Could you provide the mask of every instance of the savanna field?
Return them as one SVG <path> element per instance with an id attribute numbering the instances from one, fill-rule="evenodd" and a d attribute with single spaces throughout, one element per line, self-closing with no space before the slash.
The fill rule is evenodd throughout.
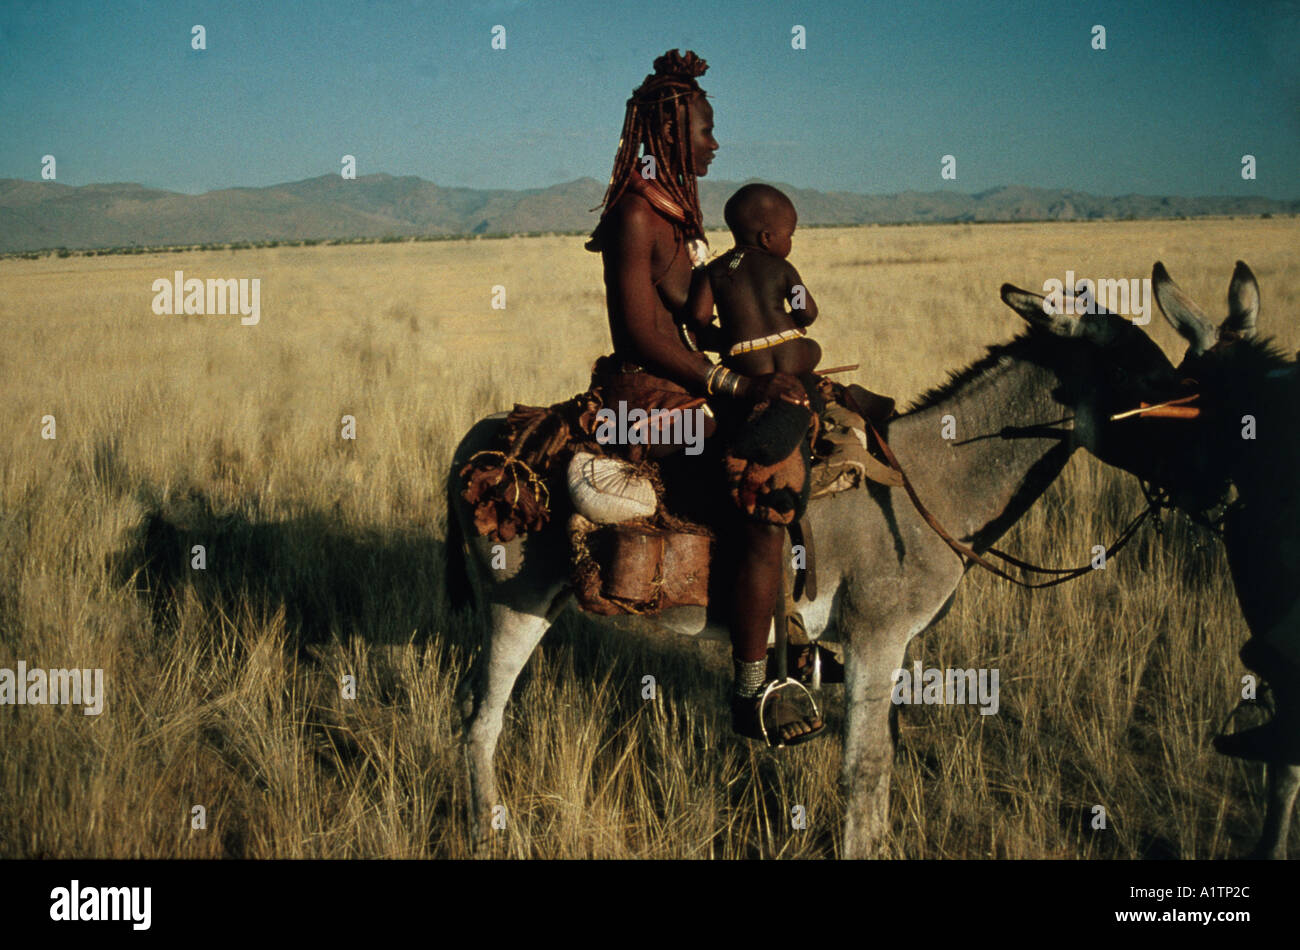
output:
<path id="1" fill-rule="evenodd" d="M 451 612 L 442 592 L 446 520 L 442 486 L 453 445 L 475 419 L 518 403 L 547 404 L 585 390 L 592 361 L 609 347 L 600 263 L 577 236 L 0 260 L 0 667 L 104 668 L 106 695 L 99 717 L 72 706 L 0 707 L 0 857 L 467 858 L 466 784 L 452 695 L 478 641 L 473 615 Z M 966 576 L 951 613 L 909 645 L 908 665 L 1000 670 L 1000 711 L 983 717 L 976 706 L 901 706 L 887 854 L 903 858 L 1227 858 L 1251 846 L 1262 816 L 1261 767 L 1220 758 L 1208 745 L 1240 697 L 1238 649 L 1246 637 L 1219 542 L 1179 516 L 1165 516 L 1163 536 L 1148 527 L 1104 569 L 1064 586 L 1029 593 L 976 570 Z M 520 857 L 835 857 L 840 851 L 840 688 L 828 687 L 829 738 L 775 753 L 729 733 L 729 648 L 644 632 L 607 633 L 571 611 L 546 637 L 515 687 L 496 764 L 511 819 L 488 853 Z M 1235 259 L 1246 260 L 1262 286 L 1261 331 L 1300 349 L 1300 223 L 1293 219 L 802 229 L 791 257 L 822 309 L 814 331 L 829 364 L 862 363 L 850 378 L 906 402 L 1023 326 L 997 296 L 1004 280 L 1037 291 L 1048 278 L 1148 276 L 1156 259 L 1218 320 Z M 1048 566 L 1087 563 L 1093 544 L 1109 544 L 1142 503 L 1138 482 L 1081 453 L 999 547 Z M 261 323 L 246 328 L 236 316 L 155 316 L 151 283 L 180 269 L 188 277 L 261 278 Z M 1184 345 L 1155 310 L 1148 330 L 1177 363 Z M 206 547 L 206 571 L 189 568 L 194 544 Z M 791 806 L 805 807 L 808 829 L 791 829 Z M 660 684 L 656 700 L 640 698 L 645 674 Z M 191 829 L 194 805 L 206 809 L 206 829 Z M 344 415 L 355 417 L 355 441 L 341 438 Z M 505 287 L 506 309 L 490 307 L 496 285 Z M 42 439 L 43 417 L 54 416 L 56 438 Z M 340 690 L 345 674 L 356 677 L 355 699 Z M 1106 828 L 1093 828 L 1095 805 L 1105 808 Z"/>

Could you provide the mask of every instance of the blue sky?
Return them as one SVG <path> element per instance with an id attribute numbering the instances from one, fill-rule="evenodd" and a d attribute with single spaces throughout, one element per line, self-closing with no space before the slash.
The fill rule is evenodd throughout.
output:
<path id="1" fill-rule="evenodd" d="M 753 177 L 807 187 L 875 193 L 941 189 L 972 192 L 1009 183 L 1103 193 L 1300 196 L 1300 3 L 1214 3 L 1006 2 L 766 2 L 759 0 L 548 2 L 541 0 L 361 2 L 4 2 L 0 3 L 0 177 L 39 180 L 41 155 L 56 155 L 59 181 L 68 184 L 126 181 L 191 193 L 235 185 L 265 185 L 339 172 L 341 155 L 356 155 L 359 174 L 417 175 L 443 185 L 520 189 L 609 174 L 627 97 L 666 48 L 694 49 L 711 64 L 701 83 L 713 99 L 720 150 L 710 176 L 733 181 Z M 1241 155 L 1256 155 L 1258 181 L 1241 180 Z M 957 181 L 940 180 L 940 158 L 957 158 Z M 207 50 L 189 48 L 193 24 L 207 28 Z M 1092 25 L 1105 26 L 1107 50 L 1090 48 Z M 793 25 L 806 27 L 807 50 L 791 49 Z M 506 27 L 506 50 L 491 50 L 491 29 Z"/>

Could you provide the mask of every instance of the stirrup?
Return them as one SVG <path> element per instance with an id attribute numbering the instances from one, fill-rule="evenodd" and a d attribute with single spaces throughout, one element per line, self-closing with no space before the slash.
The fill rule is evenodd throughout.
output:
<path id="1" fill-rule="evenodd" d="M 765 742 L 771 748 L 781 748 L 787 745 L 796 745 L 814 738 L 827 728 L 812 694 L 801 682 L 789 676 L 784 681 L 775 679 L 768 683 L 760 698 L 758 713 L 759 725 Z M 811 706 L 813 717 L 822 721 L 821 728 L 793 737 L 789 740 L 783 740 L 777 735 L 770 735 L 767 728 L 765 714 L 769 701 L 773 700 L 779 692 L 791 688 L 801 691 Z M 819 667 L 816 674 L 819 676 Z"/>
<path id="2" fill-rule="evenodd" d="M 836 656 L 834 651 L 815 642 L 793 645 L 787 648 L 793 650 L 808 651 L 811 658 L 809 662 L 795 671 L 794 677 L 815 691 L 821 690 L 824 685 L 845 682 L 845 671 L 843 665 Z M 774 648 L 770 649 L 768 656 L 768 675 L 774 677 L 779 676 Z"/>

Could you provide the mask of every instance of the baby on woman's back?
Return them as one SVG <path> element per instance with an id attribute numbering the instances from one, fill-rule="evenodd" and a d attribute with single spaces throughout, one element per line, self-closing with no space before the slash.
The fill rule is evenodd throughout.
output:
<path id="1" fill-rule="evenodd" d="M 722 358 L 723 365 L 748 377 L 780 372 L 799 376 L 813 372 L 821 358 L 820 345 L 806 336 L 806 329 L 817 317 L 817 305 L 788 259 L 798 215 L 788 196 L 772 186 L 757 183 L 743 186 L 728 201 L 723 212 L 736 246 L 696 272 L 688 305 L 691 321 L 701 328 L 711 323 L 714 305 L 729 348 Z"/>

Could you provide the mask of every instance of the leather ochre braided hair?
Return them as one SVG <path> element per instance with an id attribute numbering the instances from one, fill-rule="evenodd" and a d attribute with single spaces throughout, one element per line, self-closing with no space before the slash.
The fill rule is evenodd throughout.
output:
<path id="1" fill-rule="evenodd" d="M 703 230 L 690 132 L 691 111 L 696 97 L 706 95 L 695 80 L 707 70 L 707 62 L 690 50 L 684 54 L 672 49 L 654 60 L 654 70 L 633 93 L 627 104 L 624 123 L 607 191 L 599 208 L 603 207 L 602 220 L 623 194 L 637 168 L 641 148 L 656 161 L 655 182 L 688 214 L 687 228 L 702 237 Z M 598 249 L 600 244 L 594 232 L 592 244 Z"/>

